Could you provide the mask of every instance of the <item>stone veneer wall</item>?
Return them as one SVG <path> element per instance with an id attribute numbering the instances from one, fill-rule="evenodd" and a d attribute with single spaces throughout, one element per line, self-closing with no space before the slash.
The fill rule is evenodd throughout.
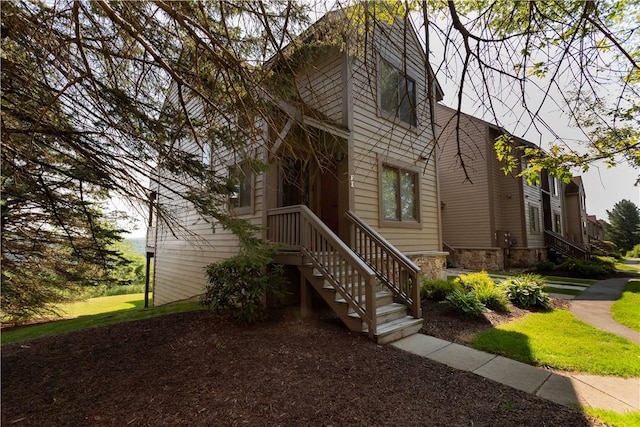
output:
<path id="1" fill-rule="evenodd" d="M 455 248 L 454 252 L 451 255 L 451 262 L 456 267 L 474 270 L 503 270 L 505 267 L 504 252 L 503 248 Z"/>
<path id="2" fill-rule="evenodd" d="M 514 267 L 527 268 L 535 266 L 539 262 L 548 260 L 548 254 L 546 248 L 543 247 L 539 248 L 509 248 L 509 255 L 507 259 L 507 267 Z"/>
<path id="3" fill-rule="evenodd" d="M 447 276 L 446 265 L 447 252 L 433 252 L 426 252 L 406 254 L 408 258 L 420 267 L 423 278 L 430 280 L 437 280 L 442 279 L 446 280 Z"/>

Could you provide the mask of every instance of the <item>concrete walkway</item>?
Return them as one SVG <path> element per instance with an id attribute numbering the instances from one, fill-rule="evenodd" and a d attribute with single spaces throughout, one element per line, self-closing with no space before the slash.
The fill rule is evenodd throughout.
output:
<path id="1" fill-rule="evenodd" d="M 574 316 L 586 323 L 603 330 L 626 338 L 635 343 L 640 344 L 640 333 L 618 323 L 612 318 L 610 309 L 613 303 L 620 298 L 623 289 L 630 279 L 626 278 L 617 278 L 599 281 L 594 284 L 572 300 L 570 309 Z"/>
<path id="2" fill-rule="evenodd" d="M 422 334 L 416 334 L 390 344 L 400 349 L 447 365 L 457 369 L 469 371 L 481 376 L 563 405 L 572 406 L 588 406 L 622 413 L 640 410 L 640 378 L 605 377 L 564 372 L 556 373 L 502 357 L 480 351 L 461 345 Z M 617 323 L 611 317 L 610 307 L 621 295 L 624 287 L 630 279 L 623 278 L 598 281 L 571 301 L 571 312 L 582 321 L 595 327 L 618 335 L 640 344 L 640 333 Z"/>
<path id="3" fill-rule="evenodd" d="M 509 359 L 480 351 L 461 345 L 422 334 L 415 334 L 390 344 L 400 349 L 444 364 L 457 369 L 469 371 L 481 376 L 566 406 L 588 406 L 622 413 L 640 410 L 640 378 L 627 379 L 615 377 L 600 377 L 588 375 L 563 373 L 559 374 Z"/>

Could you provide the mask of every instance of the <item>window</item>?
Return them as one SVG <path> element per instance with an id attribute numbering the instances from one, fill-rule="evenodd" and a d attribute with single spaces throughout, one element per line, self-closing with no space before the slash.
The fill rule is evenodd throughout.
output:
<path id="1" fill-rule="evenodd" d="M 540 233 L 540 226 L 539 209 L 538 207 L 533 205 L 529 205 L 529 229 L 531 233 Z"/>
<path id="2" fill-rule="evenodd" d="M 557 177 L 553 176 L 551 176 L 551 187 L 552 195 L 556 197 L 559 196 L 559 181 Z"/>
<path id="3" fill-rule="evenodd" d="M 379 62 L 379 73 L 378 77 L 379 93 L 379 102 L 380 110 L 385 113 L 394 118 L 398 118 L 402 121 L 412 126 L 417 126 L 416 109 L 416 85 L 414 80 L 402 74 L 396 68 L 382 58 Z"/>
<path id="4" fill-rule="evenodd" d="M 246 161 L 230 167 L 230 177 L 236 190 L 229 195 L 229 204 L 236 214 L 251 213 L 253 209 L 253 173 L 250 166 Z"/>
<path id="5" fill-rule="evenodd" d="M 559 214 L 555 212 L 553 214 L 553 231 L 560 234 L 561 232 L 562 234 L 561 223 L 561 218 Z"/>
<path id="6" fill-rule="evenodd" d="M 384 222 L 392 222 L 397 225 L 398 223 L 419 225 L 420 212 L 419 209 L 419 178 L 418 173 L 413 171 L 404 169 L 386 164 L 382 164 L 380 176 L 381 220 Z"/>
<path id="7" fill-rule="evenodd" d="M 203 166 L 208 170 L 211 166 L 212 154 L 212 150 L 211 143 L 207 142 L 204 142 L 202 148 L 202 160 Z"/>

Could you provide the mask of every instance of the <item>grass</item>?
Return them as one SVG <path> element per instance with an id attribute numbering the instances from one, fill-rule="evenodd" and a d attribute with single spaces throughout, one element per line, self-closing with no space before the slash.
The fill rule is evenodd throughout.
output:
<path id="1" fill-rule="evenodd" d="M 66 314 L 72 318 L 27 326 L 3 331 L 0 337 L 1 345 L 52 335 L 66 333 L 88 328 L 148 318 L 168 314 L 202 309 L 201 305 L 194 301 L 170 304 L 144 309 L 144 294 L 130 294 L 108 297 L 102 297 L 68 305 L 63 308 Z"/>
<path id="2" fill-rule="evenodd" d="M 635 411 L 627 413 L 621 413 L 588 407 L 584 408 L 584 411 L 590 415 L 598 418 L 607 424 L 613 427 L 640 427 L 640 411 Z"/>
<path id="3" fill-rule="evenodd" d="M 595 375 L 606 375 L 624 377 L 640 377 L 640 346 L 613 334 L 601 331 L 578 320 L 567 310 L 554 310 L 547 312 L 531 314 L 517 321 L 484 331 L 474 337 L 473 346 L 478 349 L 505 356 L 509 358 L 533 365 L 546 366 L 572 371 L 578 371 Z"/>
<path id="4" fill-rule="evenodd" d="M 619 323 L 637 331 L 640 331 L 640 280 L 632 280 L 627 283 L 620 298 L 611 306 L 612 317 Z"/>
<path id="5" fill-rule="evenodd" d="M 568 277 L 556 276 L 542 276 L 546 283 L 552 282 L 565 283 L 572 283 L 581 285 L 590 286 L 594 284 L 597 280 L 589 279 L 585 279 Z"/>
<path id="6" fill-rule="evenodd" d="M 633 264 L 629 264 L 620 262 L 616 262 L 615 267 L 616 270 L 621 271 L 627 273 L 632 273 L 632 275 L 636 276 L 640 275 L 640 263 Z"/>

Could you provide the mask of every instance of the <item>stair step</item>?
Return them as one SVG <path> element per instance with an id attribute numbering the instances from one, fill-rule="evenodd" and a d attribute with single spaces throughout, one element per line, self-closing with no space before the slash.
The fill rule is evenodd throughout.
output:
<path id="1" fill-rule="evenodd" d="M 407 307 L 403 304 L 395 303 L 384 305 L 376 308 L 376 317 L 378 324 L 382 324 L 388 322 L 407 316 Z M 360 319 L 360 317 L 358 313 L 353 312 L 348 315 L 351 317 Z"/>
<path id="2" fill-rule="evenodd" d="M 393 302 L 393 293 L 383 290 L 381 291 L 377 291 L 375 295 L 376 301 L 376 306 L 382 306 L 394 303 Z M 336 291 L 336 302 L 341 303 L 347 303 L 345 299 L 338 293 Z M 360 302 L 364 305 L 366 301 L 366 297 L 363 296 Z"/>
<path id="3" fill-rule="evenodd" d="M 386 344 L 417 333 L 422 327 L 423 323 L 423 319 L 417 319 L 411 316 L 405 316 L 405 317 L 381 324 L 378 324 L 377 328 L 377 332 L 375 335 L 375 341 L 379 344 Z M 366 323 L 363 327 L 363 333 L 368 333 L 368 328 Z"/>

